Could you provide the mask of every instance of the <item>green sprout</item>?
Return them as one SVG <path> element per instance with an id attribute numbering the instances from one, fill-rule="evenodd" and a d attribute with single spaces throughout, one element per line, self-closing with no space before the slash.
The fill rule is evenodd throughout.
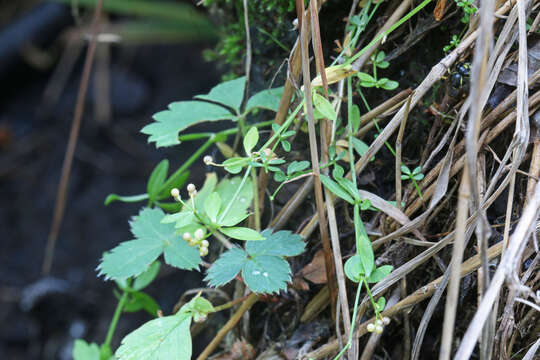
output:
<path id="1" fill-rule="evenodd" d="M 416 167 L 411 173 L 411 171 L 406 165 L 402 165 L 401 168 L 402 176 L 401 174 L 401 179 L 404 180 L 411 180 L 413 183 L 415 187 L 420 198 L 423 199 L 423 197 L 420 189 L 417 182 L 418 181 L 422 180 L 424 178 L 424 174 L 422 174 L 422 170 L 421 166 Z"/>

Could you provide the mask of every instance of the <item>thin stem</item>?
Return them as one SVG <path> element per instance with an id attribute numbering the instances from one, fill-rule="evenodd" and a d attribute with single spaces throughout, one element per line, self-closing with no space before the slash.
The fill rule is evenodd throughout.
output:
<path id="1" fill-rule="evenodd" d="M 124 290 L 115 310 L 114 314 L 109 327 L 104 344 L 102 345 L 105 347 L 109 347 L 113 336 L 119 319 L 124 307 L 126 302 L 127 302 L 128 292 Z"/>
<path id="2" fill-rule="evenodd" d="M 221 305 L 217 306 L 214 307 L 213 313 L 228 309 L 240 303 L 245 301 L 250 295 L 245 295 L 247 296 L 240 297 L 238 298 Z"/>
<path id="3" fill-rule="evenodd" d="M 288 128 L 288 127 L 292 122 L 295 118 L 298 113 L 301 109 L 304 104 L 305 100 L 305 98 L 295 109 L 289 116 L 286 121 L 282 124 L 280 128 L 277 132 L 273 134 L 271 138 L 265 142 L 261 149 L 264 149 L 268 147 L 276 138 L 278 138 L 283 131 Z"/>
<path id="4" fill-rule="evenodd" d="M 352 320 L 351 326 L 349 334 L 349 338 L 347 343 L 343 349 L 339 352 L 333 360 L 337 360 L 341 358 L 343 355 L 348 349 L 351 346 L 355 329 L 356 319 L 358 311 L 358 308 L 361 290 L 362 286 L 362 282 L 359 282 L 356 294 Z"/>
<path id="5" fill-rule="evenodd" d="M 350 167 L 352 175 L 352 180 L 355 188 L 357 188 L 357 184 L 356 173 L 354 170 L 354 161 L 352 141 L 353 136 L 352 115 L 352 81 L 351 77 L 347 77 L 347 99 L 348 121 L 348 145 L 349 155 Z"/>
<path id="6" fill-rule="evenodd" d="M 254 214 L 255 222 L 255 229 L 258 231 L 262 230 L 261 229 L 260 212 L 259 206 L 258 187 L 257 175 L 256 174 L 255 168 L 251 167 L 251 174 L 253 186 L 253 196 L 254 194 L 253 201 Z"/>
<path id="7" fill-rule="evenodd" d="M 414 178 L 411 178 L 416 189 L 419 196 L 419 198 L 423 200 L 423 197 L 420 189 L 418 185 L 418 184 Z"/>
<path id="8" fill-rule="evenodd" d="M 367 292 L 375 312 L 375 316 L 376 318 L 380 317 L 380 312 L 378 309 L 377 305 L 374 300 L 374 298 L 369 287 L 368 282 L 367 284 L 367 280 L 364 276 L 363 281 L 364 283 L 366 288 L 366 292 Z"/>

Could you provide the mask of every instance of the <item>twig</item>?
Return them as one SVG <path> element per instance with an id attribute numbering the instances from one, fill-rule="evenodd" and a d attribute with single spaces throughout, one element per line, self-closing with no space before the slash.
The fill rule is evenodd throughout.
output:
<path id="1" fill-rule="evenodd" d="M 74 116 L 62 169 L 60 181 L 58 188 L 52 224 L 49 234 L 42 267 L 42 274 L 49 274 L 51 269 L 55 247 L 66 204 L 69 179 L 83 114 L 84 110 L 85 100 L 97 42 L 97 36 L 98 32 L 103 0 L 98 0 L 94 12 L 91 28 L 91 38 L 86 55 L 78 93 Z"/>

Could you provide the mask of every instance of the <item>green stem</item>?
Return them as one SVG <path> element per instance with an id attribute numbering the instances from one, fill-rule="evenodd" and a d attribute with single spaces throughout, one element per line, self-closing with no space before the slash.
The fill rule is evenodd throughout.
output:
<path id="1" fill-rule="evenodd" d="M 261 224 L 260 217 L 258 191 L 258 181 L 256 173 L 255 168 L 251 167 L 251 174 L 253 186 L 253 193 L 254 195 L 253 200 L 255 223 L 255 229 L 258 231 L 262 230 L 261 229 Z"/>
<path id="2" fill-rule="evenodd" d="M 194 133 L 182 135 L 179 136 L 179 142 L 197 140 L 205 138 L 209 138 L 214 136 L 218 138 L 235 134 L 238 132 L 238 128 L 234 128 L 228 129 L 215 133 L 204 132 L 202 133 Z M 269 126 L 273 123 L 273 119 L 269 121 L 265 121 L 252 125 L 258 128 Z"/>
<path id="3" fill-rule="evenodd" d="M 278 138 L 283 131 L 288 128 L 288 127 L 292 122 L 295 118 L 298 113 L 301 109 L 304 104 L 305 100 L 302 100 L 302 101 L 289 116 L 286 121 L 282 124 L 279 130 L 273 134 L 273 135 L 261 148 L 261 149 L 265 149 L 266 148 L 277 138 Z"/>
<path id="4" fill-rule="evenodd" d="M 362 284 L 363 283 L 359 282 L 356 294 L 355 302 L 354 307 L 353 314 L 350 331 L 348 341 L 344 348 L 339 352 L 333 360 L 337 360 L 341 358 L 345 352 L 349 349 L 352 344 L 353 337 L 355 329 L 356 319 L 358 311 L 358 308 Z"/>
<path id="5" fill-rule="evenodd" d="M 415 179 L 413 178 L 411 178 L 419 196 L 422 201 L 423 199 L 423 197 L 420 189 Z"/>
<path id="6" fill-rule="evenodd" d="M 369 288 L 369 286 L 365 277 L 364 276 L 363 281 L 364 283 L 369 297 L 376 315 L 376 318 L 378 318 L 380 313 L 375 302 L 372 294 Z"/>
<path id="7" fill-rule="evenodd" d="M 105 347 L 109 347 L 116 328 L 119 319 L 124 307 L 126 302 L 127 302 L 128 293 L 127 291 L 123 291 L 123 293 L 117 305 L 107 333 L 105 341 L 103 345 Z"/>
<path id="8" fill-rule="evenodd" d="M 351 118 L 352 120 L 352 81 L 351 77 L 347 77 L 347 99 L 348 121 L 348 143 L 349 157 L 350 167 L 352 175 L 352 180 L 355 188 L 357 188 L 357 181 L 355 168 L 354 163 L 354 157 L 352 141 L 353 135 L 353 128 Z"/>

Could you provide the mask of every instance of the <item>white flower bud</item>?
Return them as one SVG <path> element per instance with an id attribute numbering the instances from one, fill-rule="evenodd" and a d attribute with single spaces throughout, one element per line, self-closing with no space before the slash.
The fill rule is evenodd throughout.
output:
<path id="1" fill-rule="evenodd" d="M 203 247 L 204 248 L 200 248 L 200 256 L 206 256 L 208 253 L 208 249 Z"/>
<path id="2" fill-rule="evenodd" d="M 178 198 L 180 195 L 179 189 L 177 188 L 173 188 L 170 193 L 173 198 Z"/>
<path id="3" fill-rule="evenodd" d="M 390 322 L 391 321 L 390 318 L 387 317 L 383 317 L 383 321 L 384 325 L 388 325 Z"/>
<path id="4" fill-rule="evenodd" d="M 189 232 L 185 232 L 183 235 L 183 239 L 186 241 L 188 241 L 192 240 L 192 236 Z"/>
<path id="5" fill-rule="evenodd" d="M 198 241 L 203 239 L 204 235 L 204 231 L 200 228 L 198 229 L 194 232 L 194 236 L 195 240 L 197 240 Z"/>
<path id="6" fill-rule="evenodd" d="M 207 315 L 199 315 L 194 317 L 194 321 L 197 323 L 201 323 L 207 320 Z"/>
<path id="7" fill-rule="evenodd" d="M 383 325 L 383 321 L 379 319 L 377 319 L 375 323 L 376 325 L 381 326 Z"/>
<path id="8" fill-rule="evenodd" d="M 372 323 L 371 323 L 367 325 L 367 331 L 369 332 L 373 332 L 375 329 L 375 325 Z"/>
<path id="9" fill-rule="evenodd" d="M 196 188 L 194 184 L 191 183 L 187 185 L 187 190 L 190 194 L 194 192 L 195 190 L 196 192 Z"/>
<path id="10" fill-rule="evenodd" d="M 212 164 L 213 160 L 212 156 L 208 155 L 206 155 L 205 157 L 204 155 L 203 162 L 207 165 L 208 165 Z"/>
<path id="11" fill-rule="evenodd" d="M 209 244 L 210 243 L 206 240 L 202 240 L 201 243 L 201 245 L 199 246 L 206 248 L 208 248 Z"/>
<path id="12" fill-rule="evenodd" d="M 383 332 L 383 327 L 381 325 L 377 325 L 376 327 L 375 325 L 375 333 L 380 334 Z"/>

